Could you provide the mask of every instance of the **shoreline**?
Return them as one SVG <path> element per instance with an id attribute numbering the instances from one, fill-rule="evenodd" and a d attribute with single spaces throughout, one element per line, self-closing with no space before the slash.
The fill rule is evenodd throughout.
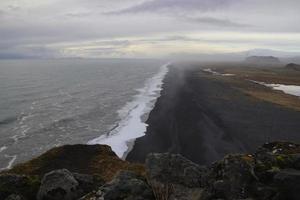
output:
<path id="1" fill-rule="evenodd" d="M 173 66 L 165 76 L 164 83 L 162 87 L 161 95 L 158 99 L 146 122 L 148 124 L 146 135 L 136 139 L 133 148 L 125 159 L 134 162 L 139 162 L 143 163 L 147 154 L 152 152 L 159 153 L 168 152 L 181 154 L 191 160 L 199 164 L 208 164 L 222 158 L 225 154 L 252 152 L 262 143 L 274 141 L 283 141 L 288 140 L 300 142 L 300 124 L 298 123 L 300 119 L 300 113 L 296 111 L 268 102 L 257 99 L 246 94 L 226 83 L 202 71 L 202 68 L 198 66 Z"/>
<path id="2" fill-rule="evenodd" d="M 129 102 L 125 105 L 118 111 L 119 115 L 123 115 L 117 126 L 112 129 L 107 135 L 102 135 L 87 142 L 87 144 L 91 145 L 96 144 L 105 144 L 111 146 L 114 152 L 121 158 L 125 159 L 127 155 L 131 150 L 133 146 L 135 139 L 144 135 L 146 130 L 146 126 L 147 126 L 142 118 L 152 110 L 158 97 L 159 97 L 164 78 L 168 71 L 168 67 L 171 63 L 168 63 L 161 66 L 158 72 L 152 77 L 145 81 L 145 84 L 143 88 L 138 89 L 139 93 L 134 96 L 133 100 Z M 123 114 L 126 113 L 126 115 Z"/>

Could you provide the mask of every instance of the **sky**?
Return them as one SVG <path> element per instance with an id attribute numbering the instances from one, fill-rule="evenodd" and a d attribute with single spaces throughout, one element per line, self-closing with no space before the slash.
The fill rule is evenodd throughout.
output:
<path id="1" fill-rule="evenodd" d="M 130 58 L 157 58 L 175 55 L 196 54 L 207 54 L 239 52 L 255 49 L 269 49 L 296 53 L 300 52 L 300 0 L 294 0 L 87 0 L 0 0 L 0 58 L 49 58 L 72 57 L 95 58 L 121 57 Z"/>

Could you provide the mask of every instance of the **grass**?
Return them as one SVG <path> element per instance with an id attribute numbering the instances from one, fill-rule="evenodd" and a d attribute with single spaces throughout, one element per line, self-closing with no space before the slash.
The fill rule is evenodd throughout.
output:
<path id="1" fill-rule="evenodd" d="M 217 79 L 225 82 L 230 84 L 231 86 L 256 99 L 265 101 L 269 102 L 295 110 L 300 111 L 300 98 L 292 95 L 286 94 L 284 92 L 272 89 L 262 85 L 256 84 L 248 80 L 251 80 L 268 83 L 273 83 L 291 85 L 300 85 L 300 71 L 285 69 L 284 66 L 280 67 L 254 67 L 248 66 L 242 65 L 244 64 L 239 65 L 235 63 L 231 65 L 227 64 L 223 65 L 219 64 L 208 64 L 209 68 L 211 68 L 223 74 L 235 74 L 235 76 L 211 76 L 211 78 Z"/>

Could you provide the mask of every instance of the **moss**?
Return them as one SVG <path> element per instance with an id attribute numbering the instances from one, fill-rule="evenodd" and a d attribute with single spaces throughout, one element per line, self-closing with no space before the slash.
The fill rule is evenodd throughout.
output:
<path id="1" fill-rule="evenodd" d="M 245 155 L 240 158 L 245 161 L 250 164 L 250 163 L 254 163 L 254 157 L 251 155 Z"/>
<path id="2" fill-rule="evenodd" d="M 35 175 L 39 176 L 41 178 L 44 174 L 57 169 L 68 169 L 69 171 L 83 174 L 98 175 L 106 181 L 110 181 L 115 175 L 115 174 L 121 170 L 126 170 L 133 171 L 141 175 L 145 175 L 145 170 L 143 165 L 130 163 L 126 161 L 120 159 L 112 150 L 109 146 L 105 145 L 65 145 L 65 146 L 54 148 L 45 153 L 40 156 L 25 163 L 19 164 L 17 165 L 7 172 L 16 174 Z"/>
<path id="3" fill-rule="evenodd" d="M 35 199 L 37 193 L 40 186 L 40 178 L 37 176 L 23 176 L 15 178 L 9 175 L 8 175 L 1 178 L 0 189 L 0 199 L 4 199 L 8 196 L 12 194 L 18 194 L 23 196 L 27 199 Z"/>
<path id="4" fill-rule="evenodd" d="M 274 166 L 269 170 L 268 171 L 272 173 L 279 172 L 280 170 L 280 168 L 276 166 Z"/>

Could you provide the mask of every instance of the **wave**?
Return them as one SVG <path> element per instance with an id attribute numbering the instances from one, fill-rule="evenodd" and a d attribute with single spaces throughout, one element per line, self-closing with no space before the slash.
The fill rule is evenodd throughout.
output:
<path id="1" fill-rule="evenodd" d="M 3 146 L 1 147 L 0 148 L 0 153 L 7 149 L 7 146 Z"/>
<path id="2" fill-rule="evenodd" d="M 10 158 L 10 160 L 7 165 L 6 167 L 0 168 L 0 171 L 8 169 L 11 169 L 13 164 L 17 158 L 17 155 L 11 155 L 13 156 L 9 155 L 7 155 L 7 154 L 3 156 L 6 158 Z"/>
<path id="3" fill-rule="evenodd" d="M 126 104 L 123 108 L 118 111 L 121 121 L 107 134 L 94 139 L 88 142 L 88 144 L 105 144 L 111 146 L 113 150 L 120 158 L 124 158 L 134 140 L 145 135 L 146 130 L 147 126 L 143 119 L 145 115 L 149 114 L 153 107 L 162 89 L 163 80 L 168 71 L 168 67 L 170 63 L 162 66 L 157 74 L 153 77 L 147 80 L 145 84 L 144 88 L 138 90 L 139 94 L 134 97 L 134 100 Z"/>

